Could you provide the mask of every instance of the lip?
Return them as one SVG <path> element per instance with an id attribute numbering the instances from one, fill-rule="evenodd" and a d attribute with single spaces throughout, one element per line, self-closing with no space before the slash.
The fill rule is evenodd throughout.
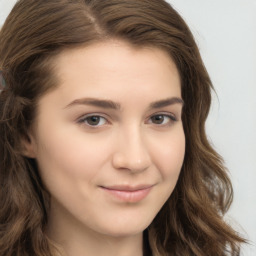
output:
<path id="1" fill-rule="evenodd" d="M 128 186 L 124 186 L 116 185 L 114 186 L 107 187 L 101 186 L 100 188 L 106 193 L 112 197 L 120 201 L 131 203 L 135 203 L 141 201 L 145 198 L 147 197 L 147 196 L 150 192 L 153 186 L 154 185 L 148 185 Z"/>

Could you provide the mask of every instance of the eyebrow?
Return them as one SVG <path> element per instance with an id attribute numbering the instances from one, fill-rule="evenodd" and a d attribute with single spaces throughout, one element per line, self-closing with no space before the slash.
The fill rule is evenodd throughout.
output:
<path id="1" fill-rule="evenodd" d="M 177 104 L 181 104 L 182 106 L 184 105 L 184 101 L 181 98 L 177 97 L 171 97 L 173 98 L 169 98 L 162 100 L 151 103 L 149 108 L 155 109 L 168 106 L 171 105 Z"/>
<path id="2" fill-rule="evenodd" d="M 65 109 L 77 105 L 86 105 L 98 107 L 103 108 L 116 110 L 120 110 L 121 109 L 121 105 L 119 103 L 111 101 L 112 100 L 107 100 L 92 98 L 80 98 L 82 99 L 77 99 L 73 101 L 65 107 Z M 172 97 L 170 98 L 169 98 L 153 102 L 149 105 L 149 109 L 155 109 L 168 106 L 170 105 L 179 104 L 184 105 L 184 101 L 181 98 L 177 97 Z"/>
<path id="3" fill-rule="evenodd" d="M 103 108 L 118 110 L 120 110 L 121 107 L 119 103 L 116 103 L 110 100 L 106 100 L 93 98 L 80 98 L 82 99 L 77 99 L 73 101 L 64 108 L 69 108 L 75 105 L 88 105 Z"/>

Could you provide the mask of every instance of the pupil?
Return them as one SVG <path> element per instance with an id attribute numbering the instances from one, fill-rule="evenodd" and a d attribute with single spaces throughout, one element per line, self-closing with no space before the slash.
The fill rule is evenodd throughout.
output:
<path id="1" fill-rule="evenodd" d="M 164 119 L 164 116 L 162 115 L 157 115 L 159 116 L 155 116 L 153 119 L 154 123 L 160 124 L 163 123 Z"/>
<path id="2" fill-rule="evenodd" d="M 95 125 L 99 124 L 100 118 L 101 117 L 93 116 L 88 119 L 88 123 L 91 125 Z"/>

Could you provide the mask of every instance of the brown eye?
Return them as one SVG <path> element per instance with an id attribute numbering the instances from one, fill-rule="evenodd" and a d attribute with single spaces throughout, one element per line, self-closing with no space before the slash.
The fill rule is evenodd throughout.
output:
<path id="1" fill-rule="evenodd" d="M 87 121 L 88 124 L 94 126 L 94 125 L 98 125 L 100 122 L 100 117 L 98 116 L 90 116 L 92 117 L 88 117 L 86 121 Z"/>
<path id="2" fill-rule="evenodd" d="M 107 120 L 103 117 L 102 116 L 98 116 L 94 115 L 96 116 L 89 116 L 85 117 L 80 120 L 79 119 L 79 123 L 80 123 L 90 126 L 96 126 L 96 127 L 106 124 Z"/>
<path id="3" fill-rule="evenodd" d="M 162 124 L 164 122 L 165 118 L 165 116 L 163 115 L 155 115 L 157 116 L 153 116 L 151 119 L 154 124 Z"/>
<path id="4" fill-rule="evenodd" d="M 171 115 L 159 114 L 160 115 L 155 115 L 150 118 L 150 122 L 154 124 L 160 125 L 164 125 L 169 124 L 173 122 L 177 121 L 175 117 Z"/>

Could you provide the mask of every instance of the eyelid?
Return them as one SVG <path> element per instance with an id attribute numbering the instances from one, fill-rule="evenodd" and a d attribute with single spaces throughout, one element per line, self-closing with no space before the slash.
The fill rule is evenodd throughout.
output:
<path id="1" fill-rule="evenodd" d="M 164 116 L 170 118 L 170 122 L 169 122 L 166 124 L 156 124 L 151 121 L 150 124 L 152 124 L 158 126 L 167 126 L 175 122 L 179 121 L 179 120 L 176 115 L 170 112 L 159 112 L 152 114 L 147 118 L 147 123 L 152 117 L 159 116 Z"/>
<path id="2" fill-rule="evenodd" d="M 80 117 L 76 119 L 76 123 L 83 125 L 89 128 L 95 129 L 100 128 L 111 123 L 110 120 L 112 119 L 107 115 L 102 113 L 96 112 L 91 112 L 93 113 L 84 114 L 80 116 Z M 174 113 L 170 112 L 163 111 L 161 112 L 156 112 L 152 114 L 146 119 L 146 123 L 147 123 L 158 126 L 167 126 L 172 124 L 175 122 L 179 121 L 180 118 L 175 115 Z M 86 119 L 94 116 L 102 118 L 103 118 L 107 121 L 103 124 L 99 125 L 94 125 L 86 124 Z M 160 115 L 170 118 L 170 121 L 164 124 L 157 124 L 152 122 L 151 119 L 152 117 L 157 116 L 162 116 Z"/>
<path id="3" fill-rule="evenodd" d="M 160 115 L 167 116 L 172 118 L 176 120 L 178 120 L 178 119 L 177 115 L 171 112 L 163 111 L 159 111 L 161 112 L 156 112 L 150 115 L 148 118 L 149 119 L 152 117 Z"/>
<path id="4" fill-rule="evenodd" d="M 85 122 L 87 118 L 93 117 L 97 117 L 104 118 L 106 120 L 106 124 L 110 123 L 109 118 L 109 117 L 104 114 L 100 113 L 88 113 L 90 114 L 85 114 L 79 117 L 76 122 L 79 124 L 87 126 L 90 128 L 98 128 L 104 126 L 105 124 L 97 126 L 98 125 L 93 126 L 93 125 L 86 124 Z"/>

